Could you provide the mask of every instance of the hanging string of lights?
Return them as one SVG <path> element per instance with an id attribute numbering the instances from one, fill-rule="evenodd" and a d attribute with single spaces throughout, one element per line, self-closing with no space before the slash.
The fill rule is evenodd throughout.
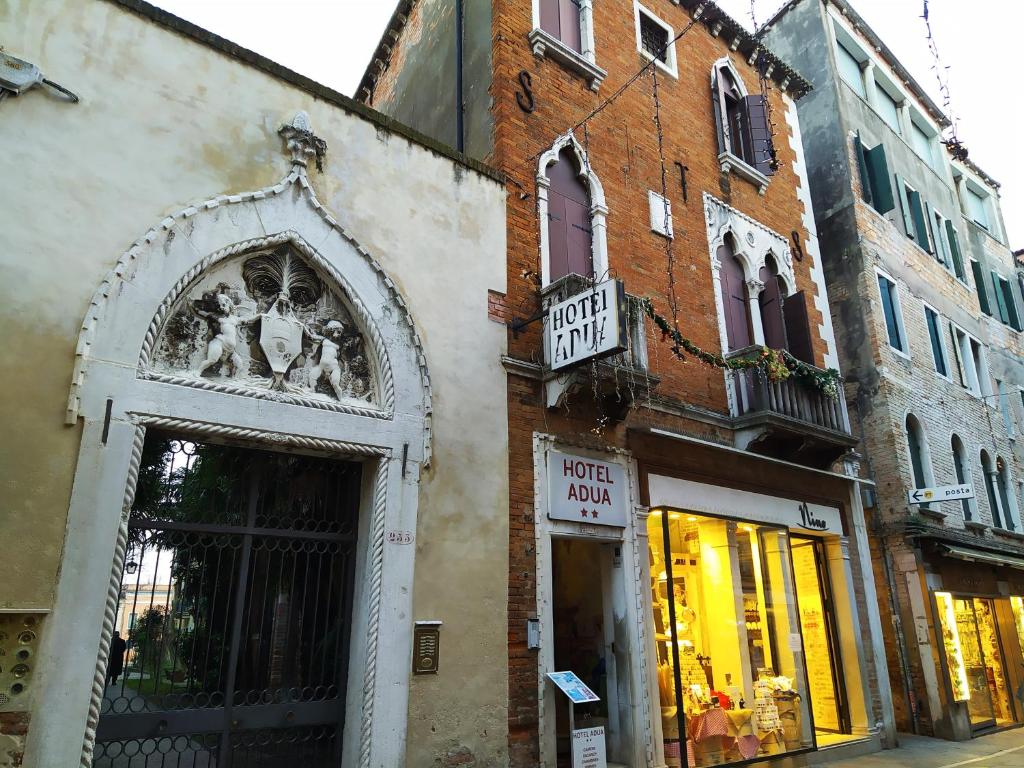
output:
<path id="1" fill-rule="evenodd" d="M 935 74 L 942 100 L 943 109 L 951 121 L 950 136 L 942 141 L 956 160 L 963 161 L 968 158 L 968 150 L 959 138 L 957 133 L 958 119 L 953 112 L 948 79 L 949 66 L 943 64 L 931 26 L 929 0 L 923 0 L 922 17 L 924 21 L 929 50 L 933 59 L 932 68 Z"/>

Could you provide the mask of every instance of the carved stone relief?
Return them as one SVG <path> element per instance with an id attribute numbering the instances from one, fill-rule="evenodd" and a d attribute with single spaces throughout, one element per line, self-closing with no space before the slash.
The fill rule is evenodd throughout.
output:
<path id="1" fill-rule="evenodd" d="M 353 403 L 375 403 L 377 394 L 366 346 L 340 290 L 328 283 L 290 244 L 284 244 L 268 250 L 252 252 L 222 261 L 205 273 L 179 298 L 161 329 L 153 352 L 151 370 L 155 373 L 225 384 L 305 399 Z"/>

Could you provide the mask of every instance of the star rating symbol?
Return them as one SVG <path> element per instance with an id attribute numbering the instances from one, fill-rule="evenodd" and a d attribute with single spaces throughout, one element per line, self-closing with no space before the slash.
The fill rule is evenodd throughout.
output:
<path id="1" fill-rule="evenodd" d="M 599 514 L 596 509 L 590 510 L 589 511 L 585 508 L 581 508 L 581 516 L 585 518 L 589 515 L 596 519 L 598 518 Z"/>

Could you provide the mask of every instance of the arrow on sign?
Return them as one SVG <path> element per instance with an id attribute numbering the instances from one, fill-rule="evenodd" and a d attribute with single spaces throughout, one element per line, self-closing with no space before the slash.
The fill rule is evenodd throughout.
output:
<path id="1" fill-rule="evenodd" d="M 975 495 L 972 483 L 946 486 L 919 488 L 908 490 L 908 501 L 912 504 L 924 504 L 928 503 L 973 498 Z"/>

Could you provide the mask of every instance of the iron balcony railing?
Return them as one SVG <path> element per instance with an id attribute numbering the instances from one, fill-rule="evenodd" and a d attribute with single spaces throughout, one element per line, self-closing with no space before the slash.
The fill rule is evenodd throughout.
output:
<path id="1" fill-rule="evenodd" d="M 795 377 L 773 381 L 759 368 L 730 370 L 733 393 L 732 415 L 738 419 L 754 421 L 757 415 L 768 416 L 772 415 L 812 425 L 834 432 L 850 435 L 849 421 L 840 383 L 840 395 L 835 399 L 815 388 L 805 385 Z M 742 349 L 728 355 L 729 358 L 745 357 L 761 353 L 760 347 Z"/>

